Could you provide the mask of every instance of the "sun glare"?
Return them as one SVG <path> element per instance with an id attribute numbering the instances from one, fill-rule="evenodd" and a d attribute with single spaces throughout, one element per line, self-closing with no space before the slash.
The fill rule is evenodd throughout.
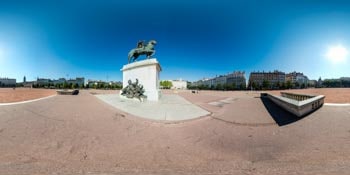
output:
<path id="1" fill-rule="evenodd" d="M 348 54 L 348 53 L 347 49 L 343 46 L 342 45 L 338 45 L 336 46 L 330 47 L 327 54 L 327 58 L 334 63 L 344 62 L 345 61 Z"/>

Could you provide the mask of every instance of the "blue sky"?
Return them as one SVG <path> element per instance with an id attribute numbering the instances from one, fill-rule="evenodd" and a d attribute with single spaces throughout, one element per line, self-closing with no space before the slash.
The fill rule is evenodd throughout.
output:
<path id="1" fill-rule="evenodd" d="M 312 79 L 325 78 L 336 78 L 344 76 L 350 76 L 350 56 L 340 62 L 334 62 L 325 56 L 329 49 L 338 45 L 350 50 L 350 1 L 318 1 L 314 0 L 304 1 L 245 1 L 215 0 L 187 1 L 183 0 L 169 1 L 156 0 L 142 1 L 0 1 L 0 77 L 8 77 L 17 78 L 18 83 L 22 81 L 24 74 L 29 81 L 39 77 L 56 79 L 60 77 L 71 78 L 82 76 L 87 79 L 116 80 L 122 80 L 121 67 L 127 63 L 127 54 L 129 50 L 135 47 L 137 41 L 155 39 L 158 43 L 155 56 L 162 66 L 161 79 L 176 79 L 181 78 L 192 81 L 207 77 L 212 77 L 237 70 L 245 70 L 247 79 L 251 71 L 272 71 L 276 69 L 286 72 L 297 71 L 302 72 Z"/>

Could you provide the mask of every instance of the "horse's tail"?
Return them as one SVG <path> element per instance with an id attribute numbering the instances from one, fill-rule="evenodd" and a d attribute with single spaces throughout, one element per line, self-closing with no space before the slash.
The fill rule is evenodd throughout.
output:
<path id="1" fill-rule="evenodd" d="M 128 54 L 128 63 L 130 63 L 132 57 L 133 57 L 135 50 L 136 49 L 132 49 Z"/>

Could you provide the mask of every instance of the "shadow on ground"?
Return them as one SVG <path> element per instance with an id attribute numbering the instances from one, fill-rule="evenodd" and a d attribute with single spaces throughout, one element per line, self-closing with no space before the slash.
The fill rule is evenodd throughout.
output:
<path id="1" fill-rule="evenodd" d="M 298 117 L 287 111 L 283 109 L 277 105 L 267 98 L 262 97 L 260 98 L 264 105 L 267 110 L 271 116 L 279 126 L 282 126 L 290 124 L 295 122 L 303 118 L 304 117 Z"/>

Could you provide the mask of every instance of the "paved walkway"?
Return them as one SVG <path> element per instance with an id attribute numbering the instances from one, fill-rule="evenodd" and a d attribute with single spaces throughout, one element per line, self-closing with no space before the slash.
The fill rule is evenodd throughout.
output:
<path id="1" fill-rule="evenodd" d="M 272 125 L 276 124 L 276 123 L 269 113 L 269 112 L 264 105 L 263 101 L 259 98 L 227 98 L 222 100 L 211 102 L 208 104 L 219 107 L 218 111 L 214 112 L 213 117 L 224 121 L 233 123 L 237 124 L 254 126 L 261 125 Z"/>
<path id="2" fill-rule="evenodd" d="M 232 116 L 232 121 L 238 121 L 232 113 L 239 113 L 247 110 L 238 107 L 231 111 L 227 110 L 238 104 L 242 98 L 254 98 L 244 92 L 226 93 L 208 92 L 208 96 L 203 93 L 196 94 L 188 93 L 185 98 L 209 111 L 214 112 L 210 117 L 174 124 L 145 121 L 124 112 L 98 99 L 88 91 L 83 90 L 76 96 L 57 96 L 29 103 L 5 106 L 0 106 L 0 174 L 16 174 L 20 175 L 37 174 L 81 174 L 102 175 L 123 174 L 127 175 L 162 174 L 174 174 L 178 175 L 191 174 L 205 175 L 222 174 L 331 174 L 343 175 L 349 174 L 350 168 L 350 107 L 341 107 L 325 106 L 315 112 L 300 120 L 281 127 L 277 125 L 252 126 L 223 121 L 227 117 Z M 243 117 L 259 120 L 261 115 L 258 110 L 252 113 L 247 112 Z M 220 107 L 208 104 L 215 101 L 225 100 L 230 103 Z M 265 102 L 255 97 L 254 102 L 261 110 Z M 219 119 L 212 117 L 220 113 L 225 118 Z M 248 99 L 243 103 L 250 103 Z"/>
<path id="3" fill-rule="evenodd" d="M 119 94 L 105 94 L 101 95 L 96 95 L 96 97 L 109 104 L 125 112 L 144 118 L 153 120 L 170 121 L 179 121 L 195 119 L 204 116 L 211 114 L 209 112 L 193 104 L 182 97 L 178 95 L 163 94 L 161 98 L 158 102 L 144 101 L 146 102 L 140 102 L 136 100 L 125 99 L 120 97 Z"/>

